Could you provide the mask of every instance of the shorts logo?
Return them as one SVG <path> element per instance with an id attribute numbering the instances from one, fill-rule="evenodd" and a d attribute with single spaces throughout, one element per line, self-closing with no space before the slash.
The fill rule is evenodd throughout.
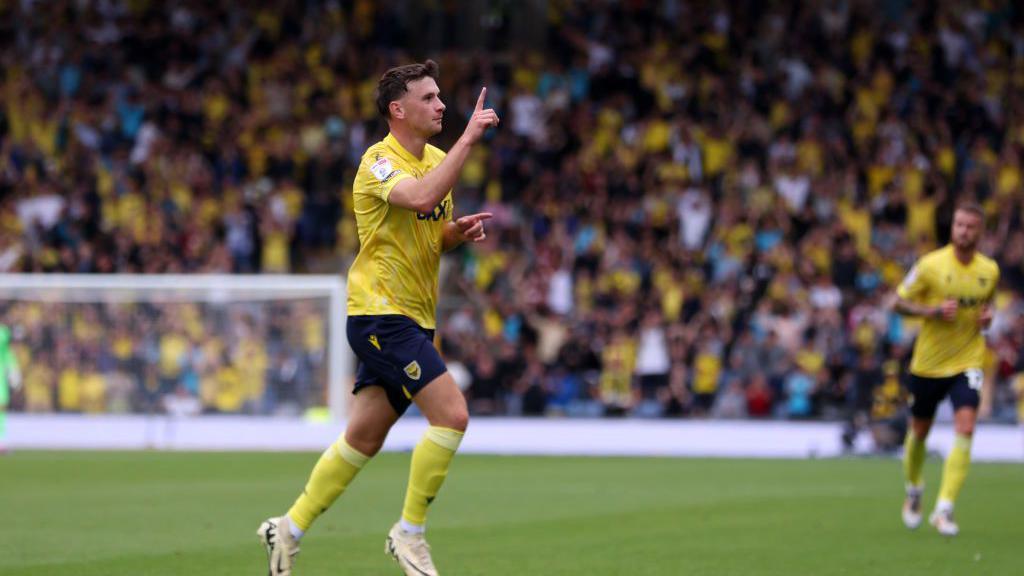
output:
<path id="1" fill-rule="evenodd" d="M 969 388 L 980 392 L 983 386 L 984 378 L 984 374 L 981 369 L 973 368 L 965 371 L 965 374 Z"/>
<path id="2" fill-rule="evenodd" d="M 421 370 L 420 366 L 417 361 L 411 361 L 404 369 L 404 371 L 409 378 L 413 380 L 419 380 L 421 376 Z"/>
<path id="3" fill-rule="evenodd" d="M 381 349 L 381 347 L 376 336 L 377 335 L 371 334 L 368 339 L 372 346 L 373 345 L 379 352 Z"/>

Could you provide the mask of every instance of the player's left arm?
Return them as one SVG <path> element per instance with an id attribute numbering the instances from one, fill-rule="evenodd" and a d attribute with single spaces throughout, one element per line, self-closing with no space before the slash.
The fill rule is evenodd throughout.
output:
<path id="1" fill-rule="evenodd" d="M 992 322 L 994 317 L 994 303 L 995 297 L 998 287 L 1000 273 L 997 267 L 993 281 L 992 289 L 986 301 L 982 304 L 978 319 L 978 322 L 982 329 L 988 329 Z"/>
<path id="2" fill-rule="evenodd" d="M 465 242 L 480 242 L 486 239 L 486 235 L 484 227 L 484 221 L 493 217 L 492 213 L 478 213 L 459 218 L 453 221 L 448 222 L 444 225 L 442 245 L 442 250 L 447 251 L 451 250 Z"/>

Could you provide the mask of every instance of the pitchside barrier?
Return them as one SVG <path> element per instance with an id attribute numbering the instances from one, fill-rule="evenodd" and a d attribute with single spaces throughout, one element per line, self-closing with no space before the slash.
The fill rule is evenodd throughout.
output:
<path id="1" fill-rule="evenodd" d="M 793 458 L 835 457 L 842 455 L 841 424 L 824 422 L 644 420 L 638 419 L 546 419 L 482 417 L 473 419 L 459 452 L 510 455 L 635 456 L 693 457 Z M 311 422 L 299 419 L 238 416 L 113 416 L 11 414 L 7 425 L 12 449 L 141 449 L 219 451 L 319 451 L 333 442 L 344 427 L 344 422 Z M 983 423 L 977 427 L 971 459 L 981 461 L 1024 462 L 1024 427 Z M 388 451 L 411 451 L 428 424 L 421 417 L 409 416 L 396 423 L 383 448 Z M 949 423 L 938 423 L 927 440 L 929 450 L 946 453 L 952 444 L 953 432 Z M 873 454 L 872 441 L 865 431 L 856 441 L 854 454 Z"/>

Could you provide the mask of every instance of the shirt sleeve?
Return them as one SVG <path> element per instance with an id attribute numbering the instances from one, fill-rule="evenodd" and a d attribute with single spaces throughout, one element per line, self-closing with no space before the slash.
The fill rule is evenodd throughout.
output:
<path id="1" fill-rule="evenodd" d="M 413 176 L 397 167 L 397 161 L 385 154 L 368 155 L 363 158 L 358 171 L 357 180 L 360 184 L 359 189 L 380 199 L 387 202 L 391 192 L 397 183 L 407 179 L 413 178 Z"/>
<path id="2" fill-rule="evenodd" d="M 905 300 L 921 302 L 927 295 L 928 291 L 928 268 L 923 263 L 919 261 L 910 270 L 900 285 L 897 291 L 898 296 Z"/>

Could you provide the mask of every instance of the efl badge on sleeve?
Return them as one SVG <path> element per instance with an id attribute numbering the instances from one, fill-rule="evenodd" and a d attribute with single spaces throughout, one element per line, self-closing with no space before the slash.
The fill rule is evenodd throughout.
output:
<path id="1" fill-rule="evenodd" d="M 382 182 L 386 181 L 396 171 L 390 162 L 387 158 L 381 158 L 371 165 L 370 170 L 377 179 Z"/>

